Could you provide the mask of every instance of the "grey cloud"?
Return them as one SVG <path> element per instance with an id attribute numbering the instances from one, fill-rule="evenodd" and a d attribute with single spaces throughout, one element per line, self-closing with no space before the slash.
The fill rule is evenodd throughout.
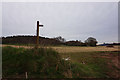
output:
<path id="1" fill-rule="evenodd" d="M 3 27 L 2 32 L 3 30 L 3 36 L 11 35 L 15 35 L 22 34 L 26 35 L 30 34 L 31 35 L 35 35 L 36 33 L 36 21 L 39 20 L 40 20 L 43 25 L 44 23 L 44 28 L 40 28 L 40 34 L 43 36 L 51 37 L 60 36 L 60 35 L 67 39 L 68 40 L 72 40 L 70 39 L 76 40 L 76 39 L 84 41 L 86 37 L 92 36 L 98 39 L 100 43 L 101 42 L 105 42 L 103 41 L 110 42 L 117 41 L 118 37 L 117 38 L 118 32 L 118 8 L 117 3 L 106 2 L 104 3 L 94 2 L 88 3 L 90 2 L 82 3 L 78 2 L 74 3 L 75 2 L 63 3 L 52 2 L 50 3 L 41 3 L 43 2 L 37 3 L 32 2 L 30 3 L 3 3 L 2 6 L 2 11 L 3 17 L 2 19 L 3 23 Z"/>

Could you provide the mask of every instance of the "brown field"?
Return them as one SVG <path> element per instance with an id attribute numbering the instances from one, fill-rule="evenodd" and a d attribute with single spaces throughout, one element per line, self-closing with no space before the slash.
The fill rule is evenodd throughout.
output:
<path id="1" fill-rule="evenodd" d="M 87 52 L 100 51 L 118 51 L 118 46 L 110 47 L 103 46 L 93 47 L 72 47 L 69 46 L 65 47 L 52 47 L 52 48 L 61 53 L 65 53 L 74 52 L 72 53 L 79 52 Z"/>
<path id="2" fill-rule="evenodd" d="M 120 50 L 119 50 L 120 46 L 108 47 L 104 46 L 90 47 L 81 47 L 73 46 L 75 47 L 71 46 L 50 46 L 50 48 L 52 48 L 58 52 L 61 53 L 66 53 L 73 52 L 71 53 L 80 52 L 88 52 L 99 51 L 120 51 Z M 25 46 L 11 45 L 0 45 L 2 47 L 9 46 L 19 48 L 21 47 L 26 48 L 33 48 L 33 46 Z"/>

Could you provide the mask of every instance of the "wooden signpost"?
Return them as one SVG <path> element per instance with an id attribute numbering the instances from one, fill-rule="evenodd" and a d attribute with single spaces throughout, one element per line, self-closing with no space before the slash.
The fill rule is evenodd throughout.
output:
<path id="1" fill-rule="evenodd" d="M 43 25 L 39 25 L 39 21 L 37 21 L 37 35 L 36 44 L 36 48 L 38 48 L 39 42 L 39 27 L 43 27 Z"/>

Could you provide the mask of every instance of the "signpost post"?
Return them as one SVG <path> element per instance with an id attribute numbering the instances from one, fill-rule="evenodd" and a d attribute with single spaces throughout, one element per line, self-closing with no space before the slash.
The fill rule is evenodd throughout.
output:
<path id="1" fill-rule="evenodd" d="M 38 48 L 39 42 L 39 27 L 43 27 L 43 25 L 39 25 L 39 21 L 37 21 L 37 37 L 36 44 L 36 48 Z"/>

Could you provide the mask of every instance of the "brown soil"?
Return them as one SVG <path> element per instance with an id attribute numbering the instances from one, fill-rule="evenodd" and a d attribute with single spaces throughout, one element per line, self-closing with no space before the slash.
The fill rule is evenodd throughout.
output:
<path id="1" fill-rule="evenodd" d="M 118 52 L 114 53 L 110 53 L 102 55 L 101 56 L 102 58 L 106 58 L 110 60 L 109 61 L 107 64 L 110 71 L 107 73 L 111 78 L 120 78 L 120 64 L 119 59 L 120 61 L 120 55 L 119 54 L 120 52 L 116 53 Z"/>

